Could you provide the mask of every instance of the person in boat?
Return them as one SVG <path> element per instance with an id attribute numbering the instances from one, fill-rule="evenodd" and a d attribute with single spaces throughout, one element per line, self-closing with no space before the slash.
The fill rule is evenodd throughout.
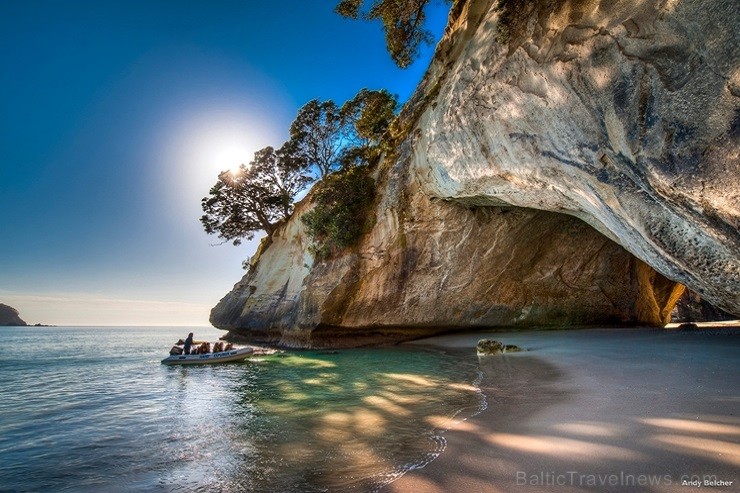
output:
<path id="1" fill-rule="evenodd" d="M 184 343 L 184 354 L 190 354 L 190 350 L 193 343 L 193 333 L 191 332 L 186 339 Z"/>

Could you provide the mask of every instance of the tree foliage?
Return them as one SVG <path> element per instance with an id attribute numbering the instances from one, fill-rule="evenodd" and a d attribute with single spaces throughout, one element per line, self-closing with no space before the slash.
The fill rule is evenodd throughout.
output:
<path id="1" fill-rule="evenodd" d="M 306 226 L 309 235 L 314 241 L 312 249 L 318 259 L 326 258 L 335 252 L 353 245 L 365 229 L 367 220 L 366 215 L 367 207 L 374 199 L 374 181 L 367 166 L 361 166 L 346 169 L 328 176 L 316 185 L 313 195 L 314 208 L 303 216 L 302 220 Z"/>
<path id="2" fill-rule="evenodd" d="M 383 23 L 387 50 L 396 64 L 401 68 L 405 68 L 417 58 L 422 44 L 430 44 L 434 41 L 431 33 L 425 26 L 426 17 L 425 9 L 433 0 L 368 0 L 369 6 L 365 9 L 366 0 L 342 0 L 335 6 L 335 12 L 344 17 L 352 19 L 379 20 Z M 452 0 L 441 0 L 448 3 Z"/>
<path id="3" fill-rule="evenodd" d="M 277 223 L 291 214 L 294 197 L 312 181 L 304 172 L 305 164 L 291 152 L 289 147 L 284 147 L 276 151 L 271 146 L 258 151 L 248 167 L 242 164 L 236 173 L 228 171 L 221 172 L 215 185 L 210 189 L 209 196 L 203 198 L 201 204 L 205 214 L 200 218 L 205 230 L 209 234 L 214 234 L 226 241 L 232 241 L 234 245 L 239 245 L 242 239 L 252 239 L 256 231 L 263 230 L 269 234 L 273 232 Z"/>
<path id="4" fill-rule="evenodd" d="M 302 161 L 306 166 L 315 168 L 320 178 L 325 177 L 332 172 L 367 161 L 369 148 L 377 144 L 395 117 L 395 113 L 398 107 L 397 97 L 385 90 L 374 90 L 362 89 L 350 100 L 339 107 L 331 100 L 324 101 L 314 100 L 310 101 L 300 109 L 290 129 L 291 138 L 288 144 L 295 159 Z"/>
<path id="5" fill-rule="evenodd" d="M 315 166 L 319 173 L 322 178 L 340 167 L 340 159 L 348 129 L 341 116 L 339 107 L 332 100 L 322 101 L 315 99 L 310 101 L 300 109 L 290 128 L 290 144 L 296 156 L 309 166 Z"/>
<path id="6" fill-rule="evenodd" d="M 357 95 L 340 107 L 332 101 L 312 100 L 302 107 L 290 128 L 290 140 L 277 150 L 267 147 L 257 152 L 248 166 L 242 165 L 237 173 L 222 172 L 207 197 L 202 199 L 203 214 L 201 221 L 207 233 L 238 245 L 242 239 L 252 239 L 257 231 L 263 230 L 271 236 L 278 222 L 292 214 L 294 198 L 313 181 L 312 173 L 323 179 L 313 197 L 317 205 L 309 219 L 311 235 L 319 242 L 327 241 L 332 248 L 344 245 L 357 236 L 357 225 L 362 223 L 357 216 L 367 198 L 372 196 L 372 181 L 365 172 L 358 174 L 350 170 L 372 163 L 379 155 L 378 145 L 394 118 L 398 105 L 397 98 L 387 91 L 362 89 Z"/>
<path id="7" fill-rule="evenodd" d="M 358 139 L 360 145 L 377 145 L 395 117 L 398 106 L 397 97 L 384 89 L 378 90 L 369 90 L 363 87 L 352 99 L 345 102 L 341 109 L 341 114 L 344 121 L 352 124 L 354 132 Z"/>

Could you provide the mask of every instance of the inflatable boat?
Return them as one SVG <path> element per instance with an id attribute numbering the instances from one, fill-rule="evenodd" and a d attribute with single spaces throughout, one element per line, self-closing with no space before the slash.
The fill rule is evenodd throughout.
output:
<path id="1" fill-rule="evenodd" d="M 179 354 L 171 355 L 160 362 L 166 365 L 187 364 L 206 364 L 239 361 L 245 359 L 255 351 L 251 348 L 235 348 L 230 350 L 215 353 L 193 354 Z"/>

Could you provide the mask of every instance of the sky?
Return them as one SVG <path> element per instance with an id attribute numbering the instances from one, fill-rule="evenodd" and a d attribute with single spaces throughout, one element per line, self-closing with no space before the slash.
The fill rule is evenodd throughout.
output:
<path id="1" fill-rule="evenodd" d="M 254 253 L 256 240 L 236 247 L 205 234 L 200 223 L 200 203 L 220 171 L 249 161 L 255 151 L 268 145 L 278 147 L 287 139 L 289 126 L 298 109 L 312 98 L 331 99 L 341 104 L 362 88 L 386 88 L 404 101 L 412 94 L 431 58 L 431 47 L 407 70 L 398 69 L 387 54 L 380 24 L 347 20 L 333 13 L 334 1 L 129 0 L 108 2 L 73 0 L 8 0 L 0 2 L 0 302 L 17 308 L 25 322 L 64 325 L 207 325 L 210 308 L 245 274 L 240 263 Z M 447 6 L 433 5 L 428 22 L 437 40 L 445 26 Z"/>

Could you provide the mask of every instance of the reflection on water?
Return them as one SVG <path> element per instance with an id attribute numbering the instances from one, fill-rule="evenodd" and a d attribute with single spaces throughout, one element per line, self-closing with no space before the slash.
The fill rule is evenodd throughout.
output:
<path id="1" fill-rule="evenodd" d="M 0 403 L 0 484 L 12 491 L 263 491 L 267 492 L 372 491 L 410 468 L 418 467 L 435 458 L 445 445 L 440 432 L 450 425 L 452 418 L 472 414 L 482 406 L 482 397 L 471 383 L 477 376 L 476 359 L 415 349 L 388 348 L 329 352 L 294 352 L 254 358 L 243 363 L 194 367 L 165 367 L 158 362 L 183 329 L 47 329 L 31 333 L 32 329 L 11 329 L 8 335 L 19 351 L 0 356 L 0 392 L 9 398 Z M 33 361 L 33 354 L 53 350 L 55 356 L 45 361 Z M 32 336 L 37 342 L 34 351 L 28 343 Z"/>

